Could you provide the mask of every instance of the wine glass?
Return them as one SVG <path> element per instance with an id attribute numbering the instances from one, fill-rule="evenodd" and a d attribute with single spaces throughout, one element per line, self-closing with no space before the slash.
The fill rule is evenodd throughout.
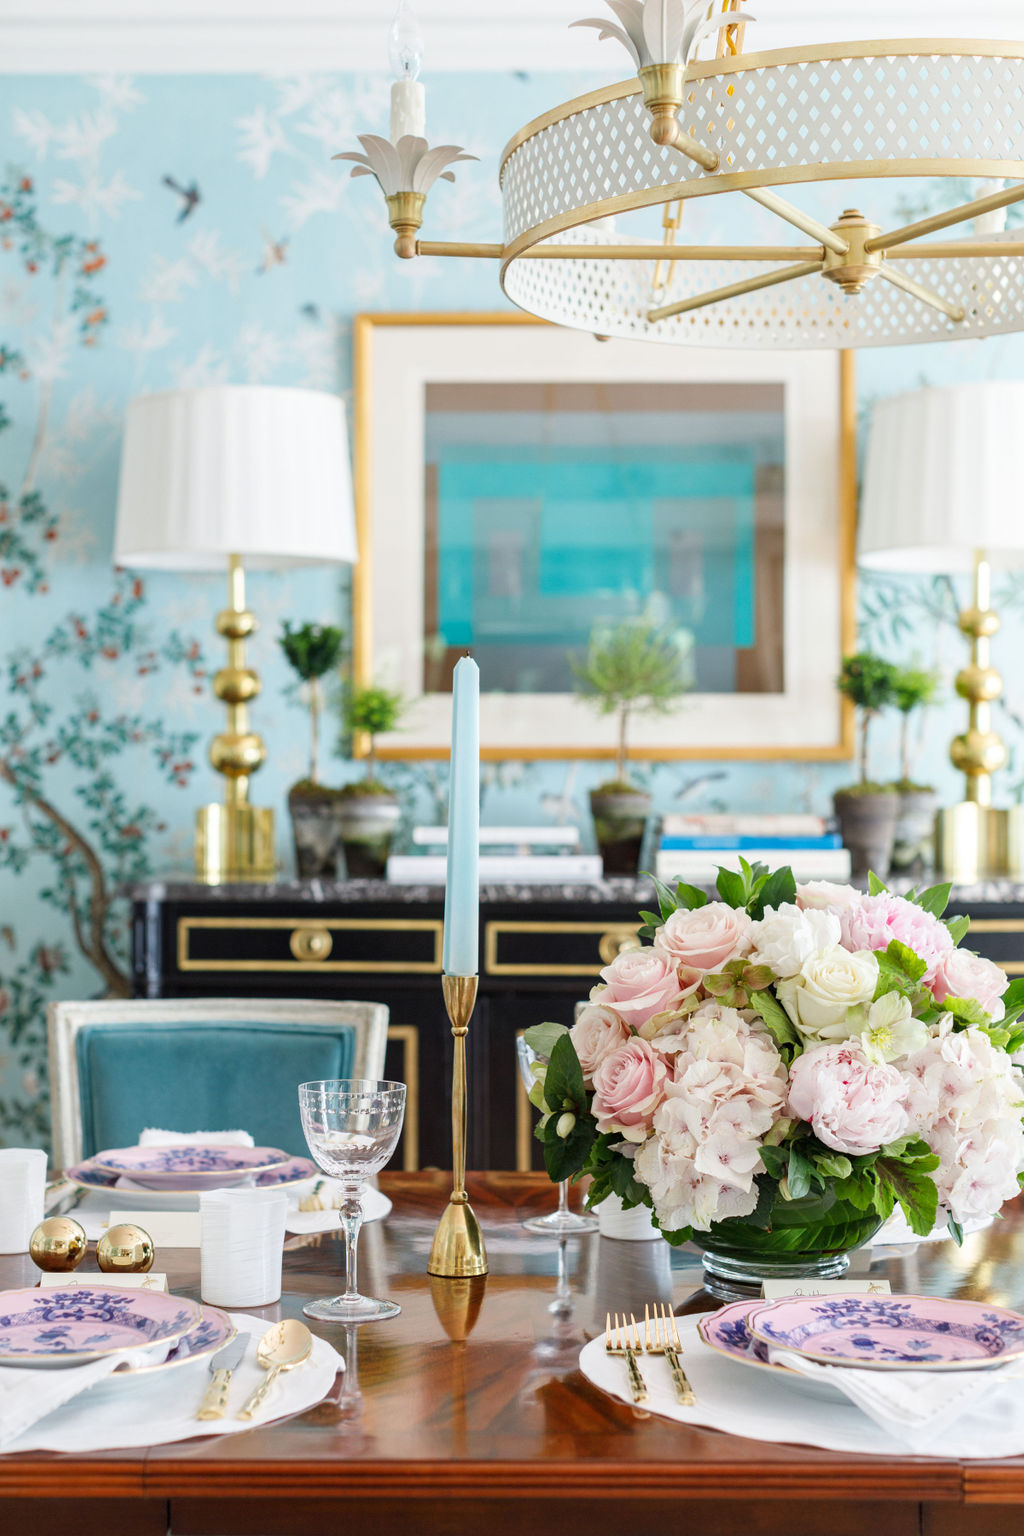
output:
<path id="1" fill-rule="evenodd" d="M 357 1243 L 362 1220 L 361 1200 L 368 1179 L 386 1166 L 397 1144 L 404 1120 L 406 1085 L 397 1082 L 364 1080 L 324 1080 L 301 1084 L 298 1091 L 303 1131 L 312 1156 L 322 1171 L 342 1183 L 340 1225 L 345 1237 L 346 1263 L 346 1290 L 336 1298 L 309 1302 L 303 1309 L 305 1315 L 322 1320 L 347 1323 L 395 1317 L 402 1309 L 394 1302 L 361 1296 L 357 1288 Z"/>
<path id="2" fill-rule="evenodd" d="M 569 1205 L 569 1180 L 563 1180 L 558 1185 L 559 1196 L 557 1209 L 547 1216 L 527 1219 L 522 1223 L 529 1231 L 558 1237 L 584 1234 L 598 1230 L 598 1220 L 596 1216 L 587 1214 L 580 1215 L 571 1211 Z M 529 1047 L 524 1036 L 518 1036 L 516 1041 L 517 1057 L 520 1075 L 528 1093 L 537 1079 L 532 1069 L 534 1064 L 542 1059 Z"/>

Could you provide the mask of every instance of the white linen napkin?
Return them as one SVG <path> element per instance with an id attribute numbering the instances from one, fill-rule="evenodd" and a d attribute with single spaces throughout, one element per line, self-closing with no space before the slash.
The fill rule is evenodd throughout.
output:
<path id="1" fill-rule="evenodd" d="M 140 1134 L 138 1146 L 162 1146 L 195 1144 L 202 1145 L 217 1145 L 247 1147 L 254 1147 L 254 1139 L 249 1133 L 239 1130 L 213 1132 L 203 1131 L 184 1133 L 152 1128 L 147 1128 Z"/>
<path id="2" fill-rule="evenodd" d="M 965 1414 L 975 1408 L 985 1396 L 1010 1380 L 1024 1378 L 1024 1362 L 1012 1361 L 1003 1366 L 961 1371 L 874 1371 L 817 1363 L 785 1349 L 768 1349 L 770 1361 L 814 1380 L 824 1380 L 843 1394 L 882 1429 L 920 1454 L 929 1450 L 940 1435 Z"/>
<path id="3" fill-rule="evenodd" d="M 54 1411 L 111 1374 L 122 1365 L 138 1366 L 158 1363 L 167 1353 L 167 1346 L 162 1349 L 121 1352 L 75 1367 L 45 1369 L 0 1366 L 0 1452 L 28 1429 Z"/>

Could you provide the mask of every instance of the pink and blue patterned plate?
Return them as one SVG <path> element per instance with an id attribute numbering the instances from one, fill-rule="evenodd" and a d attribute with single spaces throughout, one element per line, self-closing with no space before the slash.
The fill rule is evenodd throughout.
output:
<path id="1" fill-rule="evenodd" d="M 230 1147 L 214 1144 L 187 1144 L 163 1146 L 138 1146 L 102 1151 L 91 1160 L 95 1166 L 147 1188 L 162 1190 L 188 1190 L 229 1187 L 250 1177 L 263 1174 L 281 1167 L 290 1160 L 287 1153 L 278 1148 L 258 1147 Z"/>
<path id="2" fill-rule="evenodd" d="M 319 1172 L 311 1159 L 294 1157 L 280 1165 L 253 1177 L 252 1182 L 256 1188 L 271 1188 L 301 1184 L 313 1178 Z M 86 1190 L 108 1191 L 117 1188 L 122 1194 L 126 1187 L 119 1184 L 120 1175 L 114 1170 L 99 1166 L 93 1158 L 68 1168 L 65 1177 L 68 1182 Z M 204 1183 L 185 1187 L 145 1189 L 146 1204 L 166 1202 L 179 1205 L 181 1195 L 200 1193 L 207 1189 L 225 1186 L 220 1183 Z M 134 1178 L 130 1183 L 142 1193 L 143 1189 Z"/>
<path id="3" fill-rule="evenodd" d="M 1024 1316 L 996 1306 L 969 1301 L 899 1295 L 887 1296 L 854 1295 L 826 1297 L 795 1297 L 747 1308 L 746 1326 L 754 1342 L 766 1349 L 785 1350 L 821 1364 L 881 1371 L 941 1371 L 970 1370 L 1001 1365 L 1024 1355 Z"/>
<path id="4" fill-rule="evenodd" d="M 162 1361 L 137 1366 L 130 1370 L 115 1372 L 111 1380 L 118 1382 L 159 1371 L 160 1372 L 209 1356 L 231 1341 L 238 1330 L 224 1311 L 206 1304 L 201 1304 L 201 1317 L 195 1328 L 181 1337 L 170 1349 Z"/>
<path id="5" fill-rule="evenodd" d="M 827 1379 L 811 1379 L 769 1360 L 767 1347 L 751 1334 L 747 1326 L 747 1317 L 751 1310 L 762 1303 L 745 1299 L 724 1306 L 717 1311 L 702 1317 L 698 1323 L 698 1331 L 703 1343 L 713 1350 L 740 1365 L 753 1368 L 775 1377 L 778 1382 L 803 1394 L 835 1401 L 844 1397 Z"/>
<path id="6" fill-rule="evenodd" d="M 81 1365 L 110 1354 L 178 1344 L 184 1337 L 195 1332 L 203 1320 L 199 1302 L 157 1291 L 119 1289 L 99 1282 L 95 1285 L 76 1284 L 66 1289 L 23 1289 L 0 1292 L 0 1365 L 47 1368 Z"/>

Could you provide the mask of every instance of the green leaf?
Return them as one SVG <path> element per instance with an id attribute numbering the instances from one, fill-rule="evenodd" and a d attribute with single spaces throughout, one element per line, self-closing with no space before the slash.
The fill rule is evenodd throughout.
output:
<path id="1" fill-rule="evenodd" d="M 964 1231 L 962 1225 L 956 1221 L 951 1212 L 947 1212 L 947 1228 L 952 1239 L 956 1242 L 958 1246 L 962 1246 L 964 1238 Z"/>
<path id="2" fill-rule="evenodd" d="M 559 1115 L 569 1107 L 581 1118 L 586 1118 L 589 1124 L 593 1124 L 586 1115 L 587 1105 L 582 1068 L 568 1032 L 566 1030 L 556 1041 L 550 1055 L 545 1082 L 545 1101 L 549 1110 L 555 1115 Z"/>
<path id="3" fill-rule="evenodd" d="M 812 1171 L 812 1165 L 794 1145 L 789 1148 L 789 1162 L 787 1182 L 791 1199 L 800 1199 L 810 1192 Z"/>
<path id="4" fill-rule="evenodd" d="M 786 904 L 795 904 L 797 896 L 795 879 L 791 868 L 787 866 L 777 869 L 760 885 L 748 907 L 749 914 L 755 920 L 763 919 L 765 908 L 777 908 Z"/>
<path id="5" fill-rule="evenodd" d="M 954 946 L 960 945 L 970 928 L 970 918 L 966 915 L 960 915 L 947 920 L 946 924 L 953 940 Z"/>
<path id="6" fill-rule="evenodd" d="M 684 882 L 678 882 L 676 894 L 679 906 L 689 910 L 698 910 L 708 904 L 708 896 L 703 890 Z"/>
<path id="7" fill-rule="evenodd" d="M 677 908 L 676 898 L 671 890 L 657 876 L 645 871 L 647 878 L 651 879 L 654 885 L 659 904 L 662 921 L 666 920 Z"/>
<path id="8" fill-rule="evenodd" d="M 869 1169 L 864 1170 L 855 1170 L 849 1178 L 835 1188 L 837 1195 L 856 1209 L 863 1212 L 870 1210 L 875 1205 L 876 1182 L 873 1172 Z"/>
<path id="9" fill-rule="evenodd" d="M 824 1177 L 845 1180 L 849 1178 L 853 1171 L 852 1164 L 849 1158 L 839 1153 L 814 1153 L 811 1158 L 818 1173 Z"/>
<path id="10" fill-rule="evenodd" d="M 886 892 L 888 888 L 877 876 L 873 871 L 869 871 L 869 895 L 876 895 Z"/>
<path id="11" fill-rule="evenodd" d="M 562 1138 L 557 1135 L 558 1116 L 553 1115 L 545 1128 L 544 1154 L 545 1166 L 550 1179 L 556 1183 L 570 1178 L 582 1170 L 597 1134 L 594 1121 L 590 1117 L 580 1116 L 568 1138 Z"/>
<path id="12" fill-rule="evenodd" d="M 788 1064 L 802 1051 L 802 1044 L 798 1032 L 784 1009 L 770 990 L 753 992 L 750 996 L 750 1005 L 762 1020 Z"/>
<path id="13" fill-rule="evenodd" d="M 879 1180 L 878 1196 L 890 1191 L 901 1207 L 912 1230 L 917 1236 L 927 1236 L 935 1224 L 938 1208 L 938 1190 L 933 1178 L 921 1170 L 921 1163 L 908 1165 L 880 1158 L 877 1168 Z M 876 1202 L 881 1214 L 886 1214 Z"/>
<path id="14" fill-rule="evenodd" d="M 1004 1022 L 1009 1024 L 1015 1021 L 1024 1010 L 1024 977 L 1020 977 L 1011 981 L 1003 995 L 1002 999 L 1004 1008 Z"/>
<path id="15" fill-rule="evenodd" d="M 941 1005 L 943 1012 L 952 1014 L 958 1026 L 984 1025 L 990 1022 L 988 1014 L 976 998 L 961 998 L 948 996 Z"/>
<path id="16" fill-rule="evenodd" d="M 717 889 L 723 901 L 735 909 L 743 909 L 746 905 L 748 894 L 748 887 L 743 875 L 720 867 L 716 884 Z"/>
<path id="17" fill-rule="evenodd" d="M 761 1159 L 768 1174 L 774 1179 L 778 1180 L 785 1176 L 788 1167 L 789 1159 L 788 1149 L 778 1146 L 763 1144 L 760 1149 Z"/>
<path id="18" fill-rule="evenodd" d="M 916 897 L 916 904 L 935 917 L 941 919 L 948 905 L 952 889 L 952 882 L 931 886 Z"/>
<path id="19" fill-rule="evenodd" d="M 927 963 L 908 947 L 894 940 L 884 952 L 876 952 L 875 957 L 878 964 L 879 977 L 874 996 L 876 1000 L 890 992 L 898 992 L 915 1002 L 921 989 L 920 983 L 927 969 Z"/>
<path id="20" fill-rule="evenodd" d="M 919 956 L 909 947 L 896 940 L 891 940 L 886 951 L 886 955 L 893 963 L 898 964 L 910 980 L 915 983 L 920 982 L 928 969 L 927 962 Z"/>
<path id="21" fill-rule="evenodd" d="M 527 1029 L 524 1033 L 525 1042 L 534 1053 L 545 1060 L 549 1060 L 558 1038 L 569 1032 L 565 1026 L 554 1022 L 544 1022 Z"/>
<path id="22" fill-rule="evenodd" d="M 772 1213 L 779 1196 L 777 1182 L 771 1177 L 759 1176 L 756 1181 L 758 1200 L 754 1211 L 739 1219 L 746 1224 L 765 1231 L 770 1231 Z"/>

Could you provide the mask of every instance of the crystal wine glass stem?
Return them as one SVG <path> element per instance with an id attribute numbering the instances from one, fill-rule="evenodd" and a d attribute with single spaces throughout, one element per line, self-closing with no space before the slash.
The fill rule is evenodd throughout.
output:
<path id="1" fill-rule="evenodd" d="M 559 1182 L 558 1187 L 558 1214 L 563 1216 L 570 1214 L 569 1198 L 569 1181 L 567 1179 Z"/>
<path id="2" fill-rule="evenodd" d="M 346 1288 L 342 1299 L 346 1301 L 359 1299 L 357 1268 L 357 1244 L 363 1217 L 359 1187 L 354 1190 L 350 1187 L 344 1190 L 339 1215 L 341 1228 L 344 1234 L 346 1258 Z"/>

